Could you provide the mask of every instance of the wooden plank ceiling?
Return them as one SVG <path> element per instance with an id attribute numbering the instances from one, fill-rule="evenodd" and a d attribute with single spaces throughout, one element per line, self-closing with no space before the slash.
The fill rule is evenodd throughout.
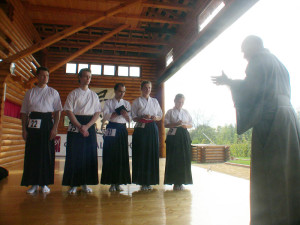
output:
<path id="1" fill-rule="evenodd" d="M 107 16 L 103 20 L 91 26 L 85 28 L 52 44 L 47 47 L 48 51 L 55 52 L 60 52 L 73 53 L 84 47 L 89 45 L 101 37 L 109 33 L 115 29 L 125 24 L 130 26 L 90 49 L 87 53 L 106 55 L 131 56 L 155 58 L 159 57 L 165 48 L 175 36 L 180 27 L 189 25 L 186 19 L 188 14 L 193 12 L 197 0 L 170 0 L 139 1 L 126 7 L 110 17 L 108 11 L 131 1 L 113 0 L 49 0 L 45 1 L 35 0 L 21 0 L 23 5 L 42 39 L 48 38 L 70 27 L 92 19 L 96 17 Z M 203 10 L 210 0 L 198 0 L 202 2 Z"/>

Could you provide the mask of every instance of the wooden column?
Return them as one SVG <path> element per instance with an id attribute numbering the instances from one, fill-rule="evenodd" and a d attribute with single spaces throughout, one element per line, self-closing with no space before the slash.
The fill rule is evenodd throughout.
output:
<path id="1" fill-rule="evenodd" d="M 165 100 L 164 87 L 164 83 L 163 83 L 158 87 L 157 88 L 157 94 L 156 96 L 159 102 L 162 109 L 163 114 L 163 118 L 162 119 L 158 125 L 159 129 L 159 140 L 160 144 L 159 147 L 160 153 L 160 157 L 165 158 L 166 156 L 166 151 L 165 138 L 166 140 L 165 131 L 164 123 L 165 107 Z"/>

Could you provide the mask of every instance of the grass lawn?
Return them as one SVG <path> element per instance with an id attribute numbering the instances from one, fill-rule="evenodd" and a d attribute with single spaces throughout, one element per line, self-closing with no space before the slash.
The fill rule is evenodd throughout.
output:
<path id="1" fill-rule="evenodd" d="M 239 158 L 235 160 L 231 160 L 228 162 L 234 163 L 248 165 L 250 165 L 251 159 L 246 157 L 239 157 Z"/>

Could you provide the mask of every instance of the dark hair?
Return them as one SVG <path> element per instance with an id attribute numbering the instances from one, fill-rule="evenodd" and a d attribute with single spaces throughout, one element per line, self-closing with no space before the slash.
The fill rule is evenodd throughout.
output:
<path id="1" fill-rule="evenodd" d="M 179 94 L 176 95 L 174 101 L 179 100 L 177 99 L 185 98 L 185 96 L 184 95 L 179 93 Z"/>
<path id="2" fill-rule="evenodd" d="M 88 68 L 84 68 L 80 70 L 78 74 L 78 82 L 80 83 L 80 79 L 79 78 L 82 77 L 83 72 L 85 72 L 86 71 L 91 73 L 91 70 Z"/>
<path id="3" fill-rule="evenodd" d="M 114 87 L 115 92 L 119 87 L 119 86 L 124 87 L 126 86 L 122 83 L 116 83 Z"/>
<path id="4" fill-rule="evenodd" d="M 41 71 L 47 71 L 49 74 L 49 69 L 45 67 L 38 67 L 36 71 L 36 76 L 38 76 Z"/>
<path id="5" fill-rule="evenodd" d="M 152 87 L 152 85 L 151 81 L 142 81 L 141 84 L 141 89 L 145 86 L 143 85 L 150 84 Z"/>

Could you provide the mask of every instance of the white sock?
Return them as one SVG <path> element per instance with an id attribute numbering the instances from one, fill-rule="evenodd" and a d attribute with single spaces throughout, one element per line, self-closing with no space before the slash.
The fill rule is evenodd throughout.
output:
<path id="1" fill-rule="evenodd" d="M 36 192 L 37 191 L 39 186 L 37 185 L 31 185 L 33 186 L 29 189 L 27 191 L 28 194 L 32 194 Z"/>
<path id="2" fill-rule="evenodd" d="M 68 191 L 69 194 L 75 194 L 77 191 L 77 187 L 70 187 L 70 189 Z"/>
<path id="3" fill-rule="evenodd" d="M 45 193 L 49 193 L 50 192 L 50 188 L 46 185 L 45 185 L 41 187 L 42 192 Z"/>
<path id="4" fill-rule="evenodd" d="M 91 193 L 94 191 L 86 185 L 82 185 L 82 190 L 87 193 Z"/>

